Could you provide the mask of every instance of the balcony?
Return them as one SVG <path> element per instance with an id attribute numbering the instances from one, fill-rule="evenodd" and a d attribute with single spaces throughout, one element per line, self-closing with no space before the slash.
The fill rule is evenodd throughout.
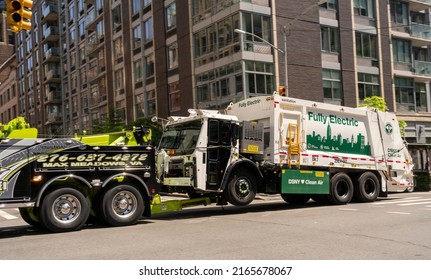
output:
<path id="1" fill-rule="evenodd" d="M 46 72 L 45 78 L 45 82 L 60 82 L 61 76 L 59 71 L 54 69 L 51 69 Z"/>
<path id="2" fill-rule="evenodd" d="M 48 113 L 47 118 L 47 120 L 45 124 L 49 124 L 57 122 L 61 122 L 61 114 L 59 113 Z"/>
<path id="3" fill-rule="evenodd" d="M 61 103 L 61 91 L 51 91 L 46 94 L 45 101 L 46 104 L 57 104 Z"/>
<path id="4" fill-rule="evenodd" d="M 409 4 L 410 11 L 417 12 L 422 11 L 426 9 L 431 8 L 431 0 L 409 0 L 411 1 L 406 1 L 410 3 Z"/>
<path id="5" fill-rule="evenodd" d="M 97 23 L 102 19 L 103 15 L 103 13 L 99 14 L 98 15 L 95 9 L 90 9 L 92 10 L 88 11 L 85 21 L 85 28 L 88 30 L 92 31 L 96 30 L 97 26 Z"/>
<path id="6" fill-rule="evenodd" d="M 104 35 L 103 34 L 99 34 L 101 35 L 94 36 L 90 38 L 89 37 L 89 41 L 86 47 L 87 55 L 87 56 L 92 57 L 97 57 L 98 55 L 97 51 L 103 47 L 104 37 Z"/>
<path id="7" fill-rule="evenodd" d="M 410 26 L 400 25 L 396 23 L 392 22 L 392 35 L 395 37 L 407 40 L 411 40 L 413 47 L 421 47 L 431 45 L 431 26 L 429 25 L 412 22 Z"/>
<path id="8" fill-rule="evenodd" d="M 51 5 L 48 4 L 42 11 L 41 20 L 42 22 L 47 21 L 57 21 L 58 19 L 58 10 L 57 6 Z"/>
<path id="9" fill-rule="evenodd" d="M 59 28 L 56 26 L 49 26 L 46 28 L 44 28 L 43 33 L 42 42 L 47 41 L 53 42 L 55 41 L 59 41 Z"/>
<path id="10" fill-rule="evenodd" d="M 56 62 L 60 61 L 60 49 L 56 47 L 52 47 L 46 51 L 44 58 L 44 62 Z"/>
<path id="11" fill-rule="evenodd" d="M 431 62 L 414 60 L 414 65 L 414 69 L 413 69 L 416 74 L 425 76 L 430 77 L 431 77 Z"/>

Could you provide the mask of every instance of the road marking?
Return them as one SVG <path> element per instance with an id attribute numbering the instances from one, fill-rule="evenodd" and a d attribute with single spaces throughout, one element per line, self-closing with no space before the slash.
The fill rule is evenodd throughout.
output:
<path id="1" fill-rule="evenodd" d="M 18 217 L 11 215 L 8 213 L 2 210 L 0 210 L 0 216 L 8 220 L 17 219 L 18 219 Z"/>
<path id="2" fill-rule="evenodd" d="M 408 215 L 412 214 L 411 213 L 403 212 L 393 212 L 389 211 L 385 213 L 393 214 Z"/>
<path id="3" fill-rule="evenodd" d="M 399 204 L 401 206 L 408 206 L 415 205 L 430 204 L 431 202 L 431 200 L 423 202 L 405 203 Z"/>
<path id="4" fill-rule="evenodd" d="M 394 204 L 407 203 L 416 202 L 425 201 L 429 201 L 427 202 L 431 203 L 431 199 L 427 198 L 429 199 L 405 199 L 394 201 L 393 201 L 375 202 L 374 205 Z"/>
<path id="5" fill-rule="evenodd" d="M 348 208 L 339 208 L 339 210 L 348 211 L 358 211 L 358 209 Z"/>

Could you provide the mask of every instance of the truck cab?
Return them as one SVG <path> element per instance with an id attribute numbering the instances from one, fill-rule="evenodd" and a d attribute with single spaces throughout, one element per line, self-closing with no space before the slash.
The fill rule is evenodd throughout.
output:
<path id="1" fill-rule="evenodd" d="M 229 164 L 237 153 L 238 147 L 237 134 L 239 123 L 238 119 L 233 116 L 224 115 L 215 110 L 198 110 L 194 109 L 189 111 L 190 115 L 186 117 L 170 117 L 168 122 L 165 127 L 156 156 L 156 161 L 157 177 L 162 186 L 162 191 L 186 193 L 193 197 L 197 197 L 205 193 L 215 193 L 220 192 L 220 188 L 225 171 Z"/>

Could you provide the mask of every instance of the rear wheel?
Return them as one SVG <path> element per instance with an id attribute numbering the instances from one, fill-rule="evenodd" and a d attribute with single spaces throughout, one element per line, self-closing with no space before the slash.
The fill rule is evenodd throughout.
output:
<path id="1" fill-rule="evenodd" d="M 41 222 L 48 230 L 55 232 L 62 232 L 78 230 L 82 227 L 89 217 L 90 209 L 90 204 L 85 195 L 80 191 L 71 187 L 63 187 L 61 188 L 57 188 L 46 195 L 41 204 L 39 213 Z"/>
<path id="2" fill-rule="evenodd" d="M 105 192 L 101 201 L 101 212 L 100 210 L 101 217 L 106 223 L 112 226 L 123 226 L 135 224 L 142 217 L 145 206 L 143 197 L 137 188 L 131 185 L 124 184 L 120 184 L 112 187 Z"/>
<path id="3" fill-rule="evenodd" d="M 231 176 L 231 178 L 225 190 L 224 190 L 227 201 L 232 204 L 238 206 L 243 206 L 247 205 L 251 203 L 255 197 L 257 190 L 256 178 L 252 173 L 245 169 L 241 168 Z"/>
<path id="4" fill-rule="evenodd" d="M 353 190 L 354 190 L 352 181 L 348 175 L 342 172 L 338 172 L 340 173 L 337 173 L 333 176 L 332 177 L 330 181 L 330 193 L 328 198 L 332 204 L 336 204 L 339 205 L 346 204 L 350 202 L 353 196 Z"/>
<path id="5" fill-rule="evenodd" d="M 370 172 L 364 172 L 358 179 L 355 184 L 355 198 L 361 202 L 371 202 L 376 200 L 380 192 L 380 185 L 379 181 L 377 177 L 374 173 Z"/>
<path id="6" fill-rule="evenodd" d="M 302 194 L 281 194 L 282 199 L 286 202 L 291 204 L 298 205 L 305 204 L 309 201 L 310 197 L 310 195 Z"/>
<path id="7" fill-rule="evenodd" d="M 19 208 L 20 215 L 23 220 L 30 225 L 38 227 L 41 227 L 40 220 L 37 214 L 38 212 L 37 208 Z"/>

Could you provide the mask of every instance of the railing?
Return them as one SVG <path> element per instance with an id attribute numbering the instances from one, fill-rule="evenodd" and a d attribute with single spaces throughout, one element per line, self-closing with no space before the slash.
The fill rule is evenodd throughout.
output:
<path id="1" fill-rule="evenodd" d="M 411 27 L 411 36 L 422 38 L 427 40 L 431 40 L 431 27 L 430 25 L 420 24 L 412 22 Z"/>
<path id="2" fill-rule="evenodd" d="M 58 10 L 57 6 L 49 5 L 45 6 L 45 7 L 42 12 L 42 16 L 45 17 L 46 17 L 52 13 L 58 14 Z"/>
<path id="3" fill-rule="evenodd" d="M 414 63 L 414 72 L 420 75 L 431 76 L 431 62 L 421 61 L 415 60 Z"/>
<path id="4" fill-rule="evenodd" d="M 43 34 L 44 38 L 46 38 L 52 35 L 59 35 L 59 30 L 57 26 L 48 26 L 47 28 L 43 30 Z"/>

